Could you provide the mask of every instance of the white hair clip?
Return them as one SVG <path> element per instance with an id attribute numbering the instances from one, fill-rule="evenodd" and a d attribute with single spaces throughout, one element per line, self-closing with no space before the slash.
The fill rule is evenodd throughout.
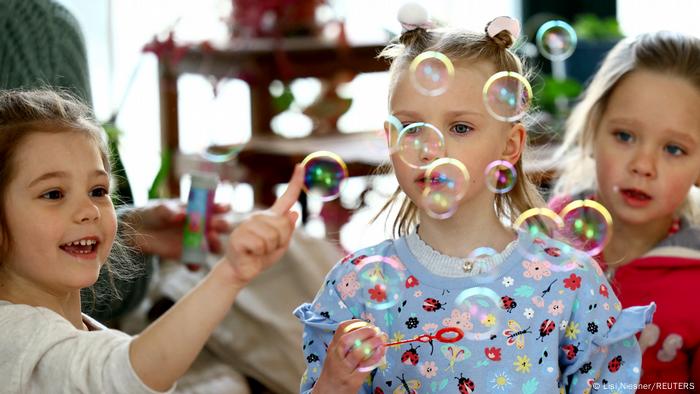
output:
<path id="1" fill-rule="evenodd" d="M 518 38 L 521 30 L 519 21 L 513 18 L 506 16 L 499 16 L 487 24 L 486 28 L 486 32 L 491 38 L 495 38 L 496 35 L 502 31 L 506 30 L 513 36 L 513 40 Z"/>
<path id="2" fill-rule="evenodd" d="M 408 2 L 401 7 L 398 12 L 398 19 L 402 27 L 402 32 L 410 31 L 418 28 L 422 28 L 426 30 L 434 27 L 433 24 L 429 21 L 428 12 L 424 7 L 417 3 Z"/>

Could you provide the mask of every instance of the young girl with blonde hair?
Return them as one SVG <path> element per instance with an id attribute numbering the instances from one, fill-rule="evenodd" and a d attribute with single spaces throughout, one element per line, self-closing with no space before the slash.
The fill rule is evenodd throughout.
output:
<path id="1" fill-rule="evenodd" d="M 328 393 L 405 393 L 449 391 L 465 393 L 512 389 L 529 393 L 568 391 L 583 392 L 595 388 L 605 392 L 618 383 L 636 383 L 641 354 L 634 336 L 649 318 L 653 307 L 622 311 L 613 292 L 601 291 L 609 286 L 588 255 L 544 236 L 535 237 L 504 224 L 514 222 L 520 214 L 541 204 L 541 199 L 521 168 L 527 133 L 522 122 L 499 120 L 488 113 L 481 92 L 488 79 L 500 70 L 523 74 L 521 62 L 509 49 L 516 34 L 514 20 L 501 17 L 487 26 L 486 33 L 435 30 L 416 22 L 380 55 L 391 60 L 389 104 L 390 112 L 405 129 L 419 133 L 433 127 L 444 132 L 445 157 L 461 162 L 469 173 L 468 187 L 451 217 L 439 219 L 431 215 L 422 194 L 427 185 L 442 182 L 439 177 L 429 177 L 424 169 L 412 167 L 395 150 L 390 159 L 400 187 L 393 200 L 404 199 L 395 226 L 400 237 L 355 252 L 340 261 L 328 275 L 314 302 L 300 306 L 295 313 L 305 325 L 304 350 L 308 366 L 301 385 L 301 392 Z M 442 95 L 426 96 L 411 84 L 411 62 L 428 50 L 447 56 L 455 67 L 453 81 Z M 484 171 L 495 160 L 507 161 L 517 172 L 517 183 L 511 191 L 499 195 L 487 187 Z M 424 166 L 440 158 L 428 149 L 421 154 Z M 495 253 L 485 256 L 472 252 L 489 248 Z"/>
<path id="2" fill-rule="evenodd" d="M 700 186 L 700 38 L 671 32 L 657 32 L 623 40 L 612 49 L 572 113 L 563 144 L 555 160 L 563 164 L 550 206 L 556 210 L 572 199 L 588 198 L 597 200 L 609 210 L 613 220 L 611 240 L 597 258 L 605 270 L 624 306 L 652 302 L 658 305 L 653 325 L 646 328 L 639 340 L 644 351 L 642 383 L 669 383 L 680 392 L 687 392 L 693 382 L 700 382 L 700 357 L 697 349 L 700 342 L 700 319 L 692 310 L 695 288 L 700 280 L 700 229 L 697 224 L 698 201 L 693 199 L 693 186 Z"/>

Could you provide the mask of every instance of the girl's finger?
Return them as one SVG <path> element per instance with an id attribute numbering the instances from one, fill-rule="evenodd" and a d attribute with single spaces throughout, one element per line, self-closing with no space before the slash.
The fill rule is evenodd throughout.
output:
<path id="1" fill-rule="evenodd" d="M 283 215 L 291 208 L 298 199 L 301 192 L 304 181 L 303 178 L 303 167 L 299 164 L 297 164 L 294 169 L 293 175 L 288 184 L 286 191 L 278 198 L 270 209 L 270 211 L 278 215 Z"/>

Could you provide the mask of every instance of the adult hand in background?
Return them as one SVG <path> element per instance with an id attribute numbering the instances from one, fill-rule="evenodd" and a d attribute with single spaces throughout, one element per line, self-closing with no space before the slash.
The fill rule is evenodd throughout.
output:
<path id="1" fill-rule="evenodd" d="M 135 230 L 132 239 L 132 244 L 145 254 L 157 255 L 169 259 L 180 259 L 182 252 L 183 229 L 186 216 L 186 208 L 184 204 L 176 199 L 168 200 L 154 200 L 144 207 L 131 208 L 124 214 L 119 216 Z M 212 253 L 224 253 L 223 246 L 219 235 L 231 233 L 234 224 L 225 216 L 231 209 L 230 205 L 214 203 L 211 220 L 207 227 L 207 242 Z"/>

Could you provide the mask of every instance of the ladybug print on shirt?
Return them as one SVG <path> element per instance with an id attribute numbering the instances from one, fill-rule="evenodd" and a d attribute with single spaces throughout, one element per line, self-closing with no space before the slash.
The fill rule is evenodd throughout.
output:
<path id="1" fill-rule="evenodd" d="M 420 346 L 416 347 L 415 349 L 411 343 L 410 348 L 404 352 L 401 357 L 401 362 L 407 365 L 417 365 L 420 360 L 417 350 Z"/>
<path id="2" fill-rule="evenodd" d="M 517 246 L 499 269 L 502 275 L 491 280 L 429 276 L 419 262 L 411 259 L 410 251 L 399 249 L 395 240 L 374 246 L 374 250 L 404 266 L 406 276 L 396 283 L 396 303 L 380 310 L 364 304 L 363 290 L 352 264 L 338 264 L 328 276 L 326 288 L 319 292 L 313 303 L 303 305 L 295 313 L 305 324 L 305 342 L 314 344 L 304 348 L 308 367 L 308 378 L 302 385 L 302 392 L 310 393 L 321 372 L 327 349 L 322 345 L 333 341 L 332 328 L 341 322 L 353 319 L 363 319 L 377 326 L 387 337 L 387 342 L 402 342 L 386 349 L 385 363 L 372 372 L 362 391 L 368 393 L 447 393 L 512 392 L 539 393 L 560 392 L 583 392 L 590 388 L 588 380 L 627 383 L 638 381 L 641 356 L 634 334 L 643 327 L 642 319 L 626 319 L 612 289 L 587 255 L 578 253 L 549 239 L 529 246 L 537 251 L 525 254 Z M 435 336 L 445 328 L 459 329 L 463 337 L 454 342 L 442 342 Z M 620 341 L 606 342 L 605 337 L 613 326 Z M 356 256 L 372 255 L 361 249 Z M 459 298 L 466 290 L 472 295 L 467 298 Z M 607 343 L 604 351 L 596 343 Z M 561 349 L 556 355 L 550 349 Z"/>
<path id="3" fill-rule="evenodd" d="M 430 312 L 434 312 L 443 309 L 443 303 L 433 298 L 426 298 L 423 303 L 423 309 L 426 311 Z"/>
<path id="4" fill-rule="evenodd" d="M 517 302 L 512 298 L 508 296 L 502 296 L 501 298 L 502 304 L 502 308 L 508 312 L 510 313 L 517 305 Z"/>
<path id="5" fill-rule="evenodd" d="M 608 370 L 613 373 L 618 372 L 620 368 L 623 364 L 622 356 L 620 355 L 616 355 L 608 364 Z"/>
<path id="6" fill-rule="evenodd" d="M 540 335 L 536 338 L 543 342 L 545 337 L 553 332 L 556 327 L 556 325 L 553 321 L 549 319 L 545 319 L 541 324 L 539 331 Z"/>
<path id="7" fill-rule="evenodd" d="M 473 393 L 475 389 L 475 385 L 473 381 L 469 378 L 465 378 L 461 373 L 458 379 L 458 387 L 460 394 L 469 394 Z"/>

